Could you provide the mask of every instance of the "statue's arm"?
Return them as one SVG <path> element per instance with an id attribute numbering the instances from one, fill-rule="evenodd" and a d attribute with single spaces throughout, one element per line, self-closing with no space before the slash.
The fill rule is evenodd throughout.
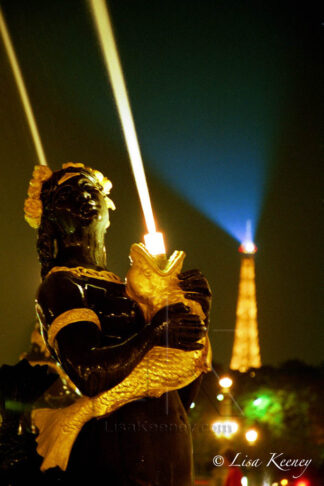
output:
<path id="1" fill-rule="evenodd" d="M 139 332 L 120 344 L 111 346 L 104 346 L 102 342 L 102 334 L 100 330 L 90 322 L 77 322 L 67 326 L 58 333 L 55 344 L 55 350 L 59 360 L 64 369 L 82 393 L 89 396 L 93 396 L 99 393 L 112 388 L 122 381 L 137 365 L 148 351 L 154 346 L 155 334 L 153 326 L 147 326 Z"/>
<path id="2" fill-rule="evenodd" d="M 206 333 L 206 328 L 196 322 L 197 330 L 193 332 L 191 316 L 182 303 L 169 306 L 167 313 L 169 321 L 162 319 L 165 312 L 160 314 L 141 330 L 120 344 L 111 346 L 103 345 L 102 334 L 96 326 L 88 322 L 78 322 L 68 325 L 58 333 L 55 346 L 56 353 L 60 362 L 65 370 L 83 394 L 93 396 L 115 386 L 128 376 L 153 346 L 162 344 L 165 338 L 166 329 L 171 326 L 177 326 L 177 322 L 181 319 L 182 325 L 181 332 L 176 331 L 177 343 L 172 338 L 173 334 L 171 329 L 169 340 L 173 342 L 173 347 L 187 351 L 201 348 L 200 344 L 196 342 Z M 188 317 L 188 331 L 186 332 L 185 326 L 186 317 Z M 173 313 L 176 317 L 172 319 Z"/>
<path id="3" fill-rule="evenodd" d="M 50 276 L 42 283 L 37 300 L 43 323 L 44 335 L 50 348 L 65 371 L 83 394 L 93 396 L 113 387 L 123 380 L 135 367 L 154 344 L 156 333 L 154 325 L 138 326 L 142 329 L 117 345 L 109 345 L 101 330 L 101 324 L 95 308 L 89 309 L 84 293 L 84 289 L 67 274 L 61 272 Z"/>
<path id="4" fill-rule="evenodd" d="M 194 269 L 182 273 L 178 275 L 180 286 L 185 293 L 185 297 L 189 299 L 194 300 L 200 304 L 205 315 L 204 324 L 208 329 L 210 317 L 211 301 L 212 293 L 208 281 L 199 270 Z M 188 413 L 191 403 L 194 402 L 199 392 L 202 380 L 202 374 L 197 379 L 185 387 L 178 390 L 178 392 L 184 407 Z"/>
<path id="5" fill-rule="evenodd" d="M 62 367 L 82 393 L 89 396 L 94 396 L 117 385 L 134 369 L 148 351 L 155 345 L 161 345 L 168 328 L 171 337 L 176 330 L 177 342 L 176 347 L 187 350 L 200 349 L 201 345 L 195 342 L 201 338 L 205 331 L 198 319 L 197 323 L 194 318 L 183 304 L 175 304 L 164 310 L 158 312 L 151 322 L 136 333 L 117 345 L 108 345 L 104 342 L 103 335 L 95 319 L 91 320 L 84 320 L 80 319 L 74 322 L 70 322 L 59 330 L 56 334 L 51 345 Z M 38 305 L 46 322 L 51 316 L 55 317 L 45 336 L 49 337 L 51 332 L 51 326 L 55 326 L 63 316 L 73 315 L 73 310 L 80 309 L 86 309 L 82 290 L 71 279 L 54 276 L 42 285 L 38 298 Z M 193 329 L 195 322 L 198 329 Z"/>

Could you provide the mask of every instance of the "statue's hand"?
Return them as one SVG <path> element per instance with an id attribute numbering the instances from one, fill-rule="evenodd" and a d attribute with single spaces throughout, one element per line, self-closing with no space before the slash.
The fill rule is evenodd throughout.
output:
<path id="1" fill-rule="evenodd" d="M 196 270 L 191 270 L 178 274 L 179 284 L 180 288 L 185 292 L 184 297 L 190 300 L 193 300 L 197 302 L 201 305 L 202 309 L 206 316 L 206 322 L 207 324 L 211 305 L 211 290 L 208 281 L 200 271 L 195 269 Z"/>
<path id="2" fill-rule="evenodd" d="M 175 348 L 187 351 L 200 350 L 204 348 L 203 344 L 197 342 L 206 335 L 207 329 L 197 315 L 190 313 L 190 308 L 182 303 L 177 303 L 163 308 L 158 311 L 152 319 L 151 323 L 156 329 L 156 345 Z"/>

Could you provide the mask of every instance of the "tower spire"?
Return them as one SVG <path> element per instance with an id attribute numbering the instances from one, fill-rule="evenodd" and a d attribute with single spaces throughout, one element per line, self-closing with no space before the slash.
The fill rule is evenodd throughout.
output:
<path id="1" fill-rule="evenodd" d="M 234 340 L 230 368 L 244 372 L 251 368 L 260 368 L 261 362 L 258 332 L 256 294 L 255 277 L 255 263 L 254 258 L 257 248 L 253 242 L 252 237 L 251 222 L 247 221 L 246 235 L 244 240 L 239 248 L 241 255 L 241 260 L 240 277 L 238 298 L 236 314 L 236 322 Z"/>

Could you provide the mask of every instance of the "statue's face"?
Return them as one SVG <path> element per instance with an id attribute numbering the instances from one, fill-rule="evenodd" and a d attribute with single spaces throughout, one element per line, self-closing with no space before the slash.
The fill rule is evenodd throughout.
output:
<path id="1" fill-rule="evenodd" d="M 109 218 L 107 202 L 98 185 L 92 176 L 81 173 L 67 173 L 58 181 L 57 188 L 53 194 L 52 205 L 56 222 L 66 231 L 72 233 L 79 227 L 94 225 L 98 229 L 106 229 L 109 225 Z"/>

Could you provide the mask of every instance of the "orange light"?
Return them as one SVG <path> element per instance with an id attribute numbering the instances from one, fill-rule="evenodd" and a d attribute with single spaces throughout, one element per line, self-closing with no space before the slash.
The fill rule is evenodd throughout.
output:
<path id="1" fill-rule="evenodd" d="M 247 441 L 251 444 L 255 443 L 258 437 L 258 432 L 254 429 L 250 429 L 246 432 L 245 436 Z"/>
<path id="2" fill-rule="evenodd" d="M 310 486 L 310 485 L 309 481 L 305 479 L 303 479 L 299 480 L 296 484 L 296 486 Z"/>
<path id="3" fill-rule="evenodd" d="M 282 479 L 280 482 L 281 486 L 287 486 L 288 484 L 288 480 L 286 479 Z"/>

